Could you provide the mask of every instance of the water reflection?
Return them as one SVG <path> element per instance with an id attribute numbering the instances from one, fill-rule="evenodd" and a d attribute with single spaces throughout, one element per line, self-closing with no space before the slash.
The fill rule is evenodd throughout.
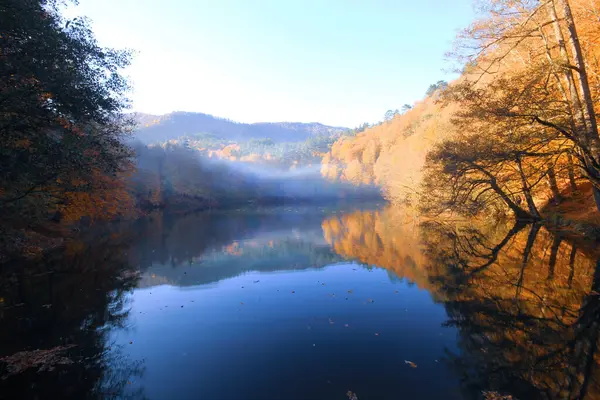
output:
<path id="1" fill-rule="evenodd" d="M 64 254 L 50 256 L 43 263 L 9 266 L 10 270 L 4 272 L 0 281 L 0 288 L 2 295 L 0 307 L 0 357 L 21 353 L 13 362 L 0 364 L 0 391 L 2 398 L 85 398 L 100 395 L 120 396 L 129 380 L 144 373 L 143 363 L 127 358 L 119 346 L 112 346 L 107 339 L 110 330 L 126 328 L 129 315 L 129 306 L 126 295 L 136 285 L 136 274 L 127 273 L 126 246 L 113 236 L 113 241 L 103 246 L 79 246 L 75 255 L 68 255 L 75 250 L 70 248 Z M 59 353 L 64 362 L 55 366 L 46 353 L 62 347 L 68 349 Z M 24 369 L 23 373 L 10 373 L 15 369 Z M 36 362 L 35 367 L 27 368 L 32 362 Z M 143 397 L 142 389 L 138 394 Z"/>
<path id="2" fill-rule="evenodd" d="M 598 338 L 598 267 L 597 256 L 581 250 L 558 235 L 553 235 L 538 225 L 516 226 L 495 235 L 496 240 L 490 243 L 481 233 L 471 228 L 463 232 L 455 227 L 429 224 L 423 232 L 434 240 L 427 242 L 427 253 L 435 263 L 443 263 L 452 267 L 448 274 L 437 277 L 449 294 L 446 306 L 450 318 L 448 323 L 460 329 L 462 354 L 452 356 L 454 365 L 463 377 L 463 384 L 468 391 L 489 387 L 511 393 L 520 398 L 598 398 L 598 370 L 596 361 Z"/>
<path id="3" fill-rule="evenodd" d="M 446 325 L 458 327 L 460 352 L 448 354 L 448 360 L 459 376 L 466 397 L 475 396 L 489 390 L 512 395 L 521 399 L 549 398 L 553 399 L 600 398 L 598 367 L 598 335 L 600 278 L 597 252 L 576 245 L 538 225 L 490 226 L 461 223 L 424 222 L 420 224 L 408 223 L 394 210 L 352 213 L 323 222 L 325 235 L 338 253 L 386 268 L 430 291 L 435 298 L 443 301 L 449 317 Z"/>
<path id="4" fill-rule="evenodd" d="M 310 208 L 302 210 L 278 210 L 267 212 L 242 212 L 235 214 L 193 214 L 183 218 L 176 218 L 166 215 L 158 215 L 141 222 L 137 229 L 145 232 L 130 250 L 129 263 L 142 271 L 140 287 L 148 287 L 163 284 L 182 286 L 200 285 L 217 282 L 251 271 L 263 272 L 317 268 L 340 261 L 341 257 L 332 251 L 324 239 L 320 227 L 321 222 L 327 210 Z"/>
<path id="5" fill-rule="evenodd" d="M 7 362 L 0 362 L 0 394 L 7 398 L 138 398 L 185 397 L 202 388 L 205 397 L 228 397 L 265 398 L 276 392 L 279 398 L 342 398 L 349 389 L 361 398 L 417 397 L 478 398 L 491 391 L 521 399 L 600 399 L 599 372 L 600 270 L 597 250 L 532 224 L 510 226 L 416 221 L 395 208 L 346 212 L 309 208 L 229 214 L 195 214 L 178 218 L 160 214 L 138 222 L 128 234 L 115 232 L 108 240 L 92 245 L 74 244 L 64 252 L 34 264 L 8 267 L 0 277 L 0 359 L 23 351 L 50 350 L 72 345 L 59 355 L 71 363 L 31 367 L 16 375 Z M 222 385 L 237 379 L 238 386 Z M 435 379 L 439 389 L 426 384 Z M 181 313 L 165 312 L 176 307 Z"/>

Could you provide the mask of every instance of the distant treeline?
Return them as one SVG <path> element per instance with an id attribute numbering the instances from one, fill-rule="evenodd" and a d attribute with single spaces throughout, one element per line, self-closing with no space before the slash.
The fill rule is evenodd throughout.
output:
<path id="1" fill-rule="evenodd" d="M 0 151 L 0 262 L 9 254 L 27 247 L 36 251 L 44 247 L 48 236 L 61 237 L 95 222 L 136 218 L 148 210 L 165 207 L 174 210 L 194 210 L 257 202 L 307 201 L 361 196 L 363 188 L 329 184 L 315 171 L 303 171 L 299 166 L 316 162 L 343 128 L 328 127 L 318 124 L 254 124 L 265 129 L 303 129 L 302 136 L 320 132 L 333 132 L 331 137 L 316 134 L 301 143 L 274 143 L 268 140 L 255 140 L 236 145 L 226 145 L 209 135 L 198 135 L 158 146 L 132 145 L 130 133 L 135 129 L 135 115 L 127 113 L 129 84 L 120 71 L 130 63 L 130 52 L 99 47 L 87 20 L 80 18 L 66 20 L 59 12 L 62 2 L 53 0 L 5 0 L 0 5 L 0 49 L 0 128 L 3 136 Z M 207 159 L 212 149 L 233 152 L 228 161 L 256 156 L 269 162 L 298 168 L 294 173 L 271 175 L 267 171 L 249 170 L 244 164 Z M 377 189 L 367 187 L 366 196 L 377 196 Z"/>

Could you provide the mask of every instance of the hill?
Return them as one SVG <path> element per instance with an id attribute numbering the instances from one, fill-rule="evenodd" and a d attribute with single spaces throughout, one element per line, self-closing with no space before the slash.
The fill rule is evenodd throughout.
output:
<path id="1" fill-rule="evenodd" d="M 276 142 L 300 142 L 316 136 L 337 136 L 349 130 L 343 127 L 334 127 L 316 123 L 283 122 L 263 123 L 239 123 L 202 113 L 182 112 L 174 112 L 163 115 L 154 115 L 138 113 L 134 114 L 134 118 L 138 124 L 138 128 L 135 134 L 135 138 L 147 144 L 175 139 L 184 136 L 188 136 L 201 133 L 210 134 L 221 139 L 235 142 L 259 139 L 269 138 Z"/>
<path id="2" fill-rule="evenodd" d="M 389 199 L 400 202 L 408 199 L 418 190 L 426 155 L 434 144 L 448 138 L 453 130 L 450 120 L 455 107 L 441 107 L 436 101 L 440 93 L 436 92 L 415 104 L 413 108 L 387 121 L 366 129 L 355 136 L 344 136 L 337 140 L 323 158 L 321 173 L 330 180 L 350 182 L 356 184 L 375 184 L 383 187 Z"/>

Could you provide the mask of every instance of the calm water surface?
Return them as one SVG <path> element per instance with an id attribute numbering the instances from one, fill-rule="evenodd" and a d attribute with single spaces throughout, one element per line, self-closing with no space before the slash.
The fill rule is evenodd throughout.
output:
<path id="1" fill-rule="evenodd" d="M 0 308 L 0 398 L 297 399 L 418 399 L 540 398 L 547 399 L 600 398 L 598 345 L 600 276 L 593 246 L 578 246 L 537 226 L 476 227 L 472 224 L 420 224 L 392 209 L 334 210 L 319 208 L 281 208 L 256 211 L 190 215 L 183 217 L 157 215 L 140 222 L 129 232 L 114 232 L 110 238 L 92 245 L 72 244 L 65 251 L 30 266 L 8 266 L 2 274 Z"/>

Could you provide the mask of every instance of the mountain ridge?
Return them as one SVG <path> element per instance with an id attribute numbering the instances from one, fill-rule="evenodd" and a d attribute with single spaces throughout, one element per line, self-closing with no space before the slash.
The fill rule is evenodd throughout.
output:
<path id="1" fill-rule="evenodd" d="M 330 126 L 317 122 L 271 122 L 241 123 L 203 113 L 177 111 L 161 115 L 141 113 L 132 113 L 133 119 L 137 124 L 137 128 L 134 132 L 134 138 L 146 143 L 150 143 L 170 140 L 199 133 L 209 133 L 223 139 L 234 141 L 242 141 L 269 138 L 276 142 L 299 142 L 315 136 L 338 136 L 350 129 L 343 127 Z"/>

